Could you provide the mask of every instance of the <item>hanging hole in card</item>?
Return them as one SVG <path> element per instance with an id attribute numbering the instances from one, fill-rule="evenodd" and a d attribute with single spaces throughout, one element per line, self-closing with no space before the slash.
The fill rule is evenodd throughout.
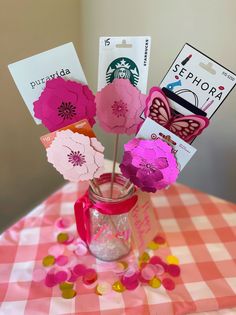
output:
<path id="1" fill-rule="evenodd" d="M 208 72 L 214 75 L 216 74 L 216 70 L 213 68 L 213 63 L 209 62 L 206 64 L 205 65 L 202 61 L 201 63 L 200 61 L 199 66 Z"/>
<path id="2" fill-rule="evenodd" d="M 116 48 L 132 48 L 132 44 L 128 44 L 124 38 L 120 44 L 116 44 Z"/>

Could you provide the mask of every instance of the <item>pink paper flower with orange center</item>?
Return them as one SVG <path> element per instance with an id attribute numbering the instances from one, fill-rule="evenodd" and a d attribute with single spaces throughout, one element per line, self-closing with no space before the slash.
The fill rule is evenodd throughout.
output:
<path id="1" fill-rule="evenodd" d="M 157 190 L 163 189 L 175 182 L 179 173 L 175 156 L 172 152 L 172 147 L 160 139 L 154 140 L 143 140 L 134 138 L 125 145 L 125 149 L 123 159 L 120 167 L 122 174 L 143 191 L 150 192 L 154 192 Z"/>
<path id="2" fill-rule="evenodd" d="M 121 134 L 128 134 L 128 135 L 136 133 L 138 127 L 143 120 L 140 117 L 145 108 L 145 104 L 146 96 L 142 94 L 137 88 L 132 85 L 128 79 L 114 79 L 113 82 L 106 86 L 99 92 L 96 95 L 97 115 L 98 121 L 101 127 L 106 131 L 110 133 Z"/>
<path id="3" fill-rule="evenodd" d="M 46 86 L 38 100 L 34 102 L 34 109 L 35 117 L 41 120 L 45 127 L 47 127 L 49 131 L 54 131 L 62 128 L 73 123 L 81 120 L 86 118 L 89 122 L 92 127 L 95 122 L 94 117 L 96 113 L 95 97 L 92 92 L 87 85 L 76 82 L 71 81 L 67 81 L 61 78 L 51 80 L 47 81 Z"/>
<path id="4" fill-rule="evenodd" d="M 87 136 L 77 133 L 72 132 L 72 131 L 68 129 L 66 130 L 56 132 L 56 136 L 50 146 L 47 150 L 47 157 L 49 162 L 63 175 L 66 180 L 77 182 L 77 181 L 90 180 L 98 177 L 103 173 L 104 157 L 104 153 L 103 155 L 104 148 L 101 144 L 96 138 L 91 138 Z"/>

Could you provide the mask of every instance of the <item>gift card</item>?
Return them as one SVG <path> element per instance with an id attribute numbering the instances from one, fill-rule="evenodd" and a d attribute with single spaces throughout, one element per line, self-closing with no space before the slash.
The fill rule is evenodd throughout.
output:
<path id="1" fill-rule="evenodd" d="M 74 132 L 79 132 L 77 133 L 83 134 L 90 137 L 90 138 L 95 137 L 96 137 L 90 125 L 86 119 L 85 119 L 78 122 L 72 124 L 53 132 L 40 137 L 40 139 L 45 148 L 47 148 L 49 147 L 56 136 L 57 131 L 66 130 L 68 129 Z"/>
<path id="2" fill-rule="evenodd" d="M 149 94 L 146 99 L 145 116 L 153 119 L 157 123 L 161 125 L 165 128 L 169 130 L 183 140 L 188 143 L 192 143 L 192 141 L 204 131 L 204 129 L 208 127 L 209 123 L 209 119 L 200 115 L 193 114 L 189 115 L 181 115 L 171 108 L 168 99 L 162 90 L 158 87 L 155 86 L 150 89 Z"/>
<path id="3" fill-rule="evenodd" d="M 25 103 L 36 123 L 40 125 L 40 120 L 34 117 L 33 102 L 37 100 L 45 86 L 46 82 L 49 80 L 60 77 L 73 79 L 85 84 L 87 84 L 85 76 L 78 57 L 72 42 L 71 42 L 58 47 L 38 54 L 30 57 L 11 64 L 8 67 L 18 89 Z"/>
<path id="4" fill-rule="evenodd" d="M 185 166 L 189 161 L 195 153 L 197 150 L 192 146 L 165 128 L 154 121 L 150 118 L 146 118 L 139 131 L 136 136 L 136 138 L 147 139 L 151 139 L 155 140 L 159 138 L 164 141 L 168 143 L 173 149 L 173 154 L 174 152 L 179 168 L 181 172 Z"/>
<path id="5" fill-rule="evenodd" d="M 137 37 L 100 37 L 99 46 L 99 56 L 98 79 L 98 92 L 105 86 L 110 83 L 116 78 L 120 78 L 129 79 L 131 83 L 139 89 L 142 93 L 146 93 L 148 75 L 149 59 L 150 53 L 151 39 L 149 36 Z"/>
<path id="6" fill-rule="evenodd" d="M 143 191 L 138 190 L 137 194 L 138 200 L 136 204 L 132 210 L 128 213 L 128 217 L 132 233 L 132 237 L 136 247 L 141 255 L 145 250 L 147 246 L 153 239 L 157 233 L 157 219 L 154 208 L 151 202 L 150 194 L 142 192 Z"/>
<path id="7" fill-rule="evenodd" d="M 236 81 L 236 75 L 226 68 L 188 44 L 186 43 L 174 61 L 161 83 L 160 86 L 168 98 L 171 106 L 178 113 L 185 115 L 195 114 L 205 116 L 209 119 L 211 117 L 223 102 L 235 85 Z"/>

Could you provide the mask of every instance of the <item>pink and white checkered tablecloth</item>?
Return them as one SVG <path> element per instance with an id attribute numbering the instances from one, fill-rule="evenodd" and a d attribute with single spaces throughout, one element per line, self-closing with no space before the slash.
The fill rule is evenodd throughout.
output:
<path id="1" fill-rule="evenodd" d="M 76 283 L 77 297 L 67 300 L 62 298 L 58 287 L 49 288 L 42 284 L 32 281 L 32 273 L 36 265 L 40 265 L 42 260 L 47 254 L 48 248 L 55 243 L 55 220 L 59 217 L 73 217 L 73 205 L 78 196 L 84 192 L 86 186 L 69 183 L 59 190 L 1 235 L 0 244 L 0 315 L 40 314 L 61 315 L 71 314 L 88 315 L 154 315 L 191 314 L 197 312 L 202 312 L 201 314 L 227 315 L 236 314 L 236 205 L 200 192 L 179 184 L 174 185 L 168 190 L 152 195 L 152 200 L 155 206 L 158 219 L 157 231 L 164 234 L 169 246 L 162 249 L 158 249 L 156 254 L 163 257 L 171 253 L 180 259 L 181 275 L 176 281 L 176 288 L 172 291 L 166 291 L 163 287 L 156 289 L 146 286 L 140 286 L 133 291 L 126 291 L 122 293 L 114 292 L 110 295 L 100 296 L 94 293 L 94 289 L 89 290 L 85 288 L 81 282 Z M 89 254 L 77 259 L 88 266 L 99 265 L 99 261 Z M 110 276 L 105 271 L 97 273 L 99 279 L 106 279 Z M 75 230 L 74 224 L 71 229 Z"/>

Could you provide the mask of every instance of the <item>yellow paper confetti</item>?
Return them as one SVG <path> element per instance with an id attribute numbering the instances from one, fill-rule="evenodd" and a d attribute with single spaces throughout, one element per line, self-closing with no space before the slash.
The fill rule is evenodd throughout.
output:
<path id="1" fill-rule="evenodd" d="M 128 263 L 124 261 L 118 261 L 117 264 L 118 266 L 121 270 L 122 271 L 126 270 L 128 267 Z"/>
<path id="2" fill-rule="evenodd" d="M 179 263 L 179 262 L 178 258 L 172 255 L 168 255 L 170 256 L 167 256 L 166 260 L 168 263 L 169 264 L 173 264 L 178 265 Z"/>
<path id="3" fill-rule="evenodd" d="M 161 282 L 159 278 L 154 277 L 154 278 L 149 281 L 149 285 L 154 288 L 159 288 L 161 286 Z"/>
<path id="4" fill-rule="evenodd" d="M 71 289 L 66 289 L 62 291 L 62 297 L 66 299 L 70 299 L 75 297 L 77 293 L 76 292 L 75 290 Z"/>
<path id="5" fill-rule="evenodd" d="M 153 241 L 152 241 L 148 244 L 147 248 L 148 247 L 149 249 L 156 250 L 159 248 L 159 245 Z"/>
<path id="6" fill-rule="evenodd" d="M 145 252 L 139 257 L 139 261 L 142 262 L 148 262 L 150 258 L 149 254 L 146 252 Z"/>
<path id="7" fill-rule="evenodd" d="M 48 266 L 52 266 L 55 262 L 55 257 L 51 255 L 47 255 L 49 256 L 44 257 L 42 262 L 43 266 L 48 267 Z"/>
<path id="8" fill-rule="evenodd" d="M 113 290 L 120 293 L 125 291 L 125 287 L 123 285 L 120 281 L 115 281 L 117 282 L 113 283 L 112 288 Z"/>
<path id="9" fill-rule="evenodd" d="M 57 236 L 57 240 L 59 243 L 63 243 L 67 241 L 69 239 L 69 235 L 66 233 L 59 233 Z"/>
<path id="10" fill-rule="evenodd" d="M 63 290 L 61 291 L 69 289 L 73 289 L 73 285 L 74 287 L 73 283 L 63 282 L 64 283 L 60 283 L 59 288 L 60 286 L 60 290 Z"/>
<path id="11" fill-rule="evenodd" d="M 111 288 L 111 285 L 110 284 L 106 282 L 104 282 L 97 284 L 97 285 L 95 290 L 96 294 L 100 295 L 104 295 L 110 292 Z"/>

